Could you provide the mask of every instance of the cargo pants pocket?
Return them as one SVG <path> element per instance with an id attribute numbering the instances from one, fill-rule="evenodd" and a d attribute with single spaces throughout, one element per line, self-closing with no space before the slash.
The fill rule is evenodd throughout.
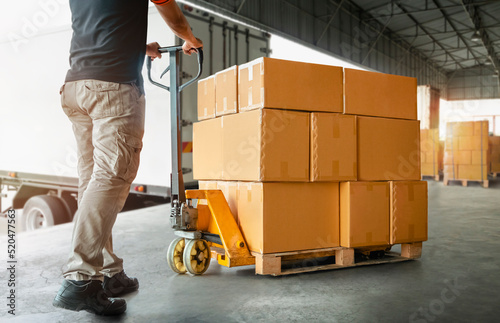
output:
<path id="1" fill-rule="evenodd" d="M 143 145 L 142 140 L 135 136 L 121 132 L 118 132 L 117 141 L 117 161 L 115 165 L 116 169 L 115 170 L 117 175 L 121 178 L 128 183 L 132 183 L 136 176 L 139 167 L 140 159 L 140 153 L 142 149 Z"/>

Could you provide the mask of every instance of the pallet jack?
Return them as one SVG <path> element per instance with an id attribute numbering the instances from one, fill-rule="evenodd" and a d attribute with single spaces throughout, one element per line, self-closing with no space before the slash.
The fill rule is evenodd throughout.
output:
<path id="1" fill-rule="evenodd" d="M 208 269 L 212 257 L 221 265 L 231 267 L 250 265 L 255 265 L 255 257 L 251 255 L 245 240 L 221 190 L 185 190 L 181 159 L 181 135 L 180 94 L 182 90 L 196 81 L 201 76 L 203 68 L 203 52 L 201 48 L 197 49 L 198 73 L 196 77 L 181 85 L 181 77 L 179 70 L 181 46 L 159 47 L 159 53 L 169 53 L 169 66 L 160 74 L 161 79 L 168 71 L 170 75 L 170 87 L 153 80 L 151 73 L 152 61 L 150 57 L 147 58 L 147 64 L 148 78 L 152 84 L 170 92 L 171 128 L 172 169 L 171 178 L 171 204 L 170 223 L 177 237 L 169 246 L 167 254 L 167 261 L 170 268 L 175 272 L 179 274 L 189 273 L 195 275 L 201 275 Z"/>

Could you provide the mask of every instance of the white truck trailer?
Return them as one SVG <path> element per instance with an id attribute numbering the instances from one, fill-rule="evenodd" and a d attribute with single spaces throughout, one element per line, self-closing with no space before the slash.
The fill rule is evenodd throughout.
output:
<path id="1" fill-rule="evenodd" d="M 69 67 L 68 60 L 71 35 L 70 16 L 68 1 L 54 0 L 27 0 L 22 6 L 6 3 L 0 4 L 0 10 L 4 16 L 0 23 L 3 31 L 0 41 L 0 68 L 3 76 L 0 80 L 0 87 L 2 102 L 0 109 L 0 211 L 4 212 L 11 208 L 19 210 L 18 228 L 29 230 L 71 221 L 76 210 L 77 184 L 77 165 L 76 145 L 71 128 L 71 124 L 61 109 L 59 90 Z M 169 201 L 171 172 L 169 93 L 149 84 L 144 70 L 146 97 L 146 128 L 140 166 L 136 180 L 132 185 L 125 209 Z M 260 31 L 224 18 L 213 16 L 184 4 L 180 4 L 192 27 L 195 35 L 203 40 L 205 56 L 204 72 L 202 78 L 236 64 L 240 64 L 269 53 L 269 35 Z M 197 120 L 196 84 L 182 92 L 181 103 L 183 124 L 182 139 L 186 144 L 187 149 L 182 162 L 187 187 L 196 187 L 197 183 L 192 178 L 192 155 L 189 149 L 192 138 L 192 123 Z M 150 8 L 148 42 L 157 41 L 164 47 L 181 43 L 170 31 L 154 8 Z M 195 57 L 183 57 L 181 67 L 184 79 L 190 79 L 196 73 L 197 65 Z M 154 71 L 160 72 L 169 62 L 159 60 L 153 65 Z"/>

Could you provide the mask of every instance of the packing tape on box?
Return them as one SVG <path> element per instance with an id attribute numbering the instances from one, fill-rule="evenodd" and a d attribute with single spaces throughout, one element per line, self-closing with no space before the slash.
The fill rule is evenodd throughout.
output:
<path id="1" fill-rule="evenodd" d="M 264 59 L 262 59 L 262 61 L 260 63 L 260 74 L 263 75 L 264 75 Z"/>
<path id="2" fill-rule="evenodd" d="M 248 80 L 250 83 L 253 79 L 253 66 L 249 66 L 248 69 Z"/>
<path id="3" fill-rule="evenodd" d="M 227 97 L 223 97 L 223 111 L 227 111 Z"/>
<path id="4" fill-rule="evenodd" d="M 264 98 L 265 92 L 264 87 L 261 87 L 260 92 L 260 101 L 263 105 L 264 103 Z"/>

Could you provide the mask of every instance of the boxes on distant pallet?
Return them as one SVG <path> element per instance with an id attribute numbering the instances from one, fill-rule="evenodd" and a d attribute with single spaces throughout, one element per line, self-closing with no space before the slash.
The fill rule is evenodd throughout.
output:
<path id="1" fill-rule="evenodd" d="M 342 75 L 342 68 L 338 67 L 267 58 L 260 58 L 239 66 L 238 83 L 239 109 L 243 111 L 260 108 L 273 108 L 293 110 L 335 112 L 342 112 L 343 108 Z"/>
<path id="2" fill-rule="evenodd" d="M 245 239 L 251 251 L 262 253 L 273 253 L 326 248 L 339 246 L 339 183 L 257 183 L 239 182 L 238 212 L 239 223 Z"/>
<path id="3" fill-rule="evenodd" d="M 262 109 L 223 116 L 223 170 L 222 179 L 227 180 L 268 181 L 300 181 L 305 182 L 309 181 L 309 114 L 304 112 L 269 109 Z M 211 158 L 209 151 L 203 158 Z"/>
<path id="4" fill-rule="evenodd" d="M 217 180 L 222 178 L 223 163 L 222 144 L 222 118 L 215 118 L 198 122 L 193 124 L 193 178 L 199 180 Z"/>
<path id="5" fill-rule="evenodd" d="M 427 181 L 390 181 L 391 192 L 390 201 L 390 243 L 395 244 L 427 241 L 428 217 Z"/>
<path id="6" fill-rule="evenodd" d="M 442 168 L 443 151 L 439 139 L 439 129 L 421 129 L 420 132 L 421 165 L 421 174 L 424 175 L 437 176 Z"/>
<path id="7" fill-rule="evenodd" d="M 238 112 L 238 105 L 237 103 L 238 97 L 237 93 L 238 89 L 238 80 L 237 76 L 238 72 L 238 66 L 235 65 L 229 68 L 219 72 L 215 73 L 216 95 L 216 116 L 219 116 Z"/>
<path id="8" fill-rule="evenodd" d="M 351 248 L 375 246 L 390 245 L 389 221 L 390 189 L 388 182 L 340 182 L 340 238 L 341 246 Z"/>
<path id="9" fill-rule="evenodd" d="M 357 116 L 357 128 L 358 134 L 358 180 L 363 181 L 396 180 L 421 180 L 420 158 L 419 121 Z"/>
<path id="10" fill-rule="evenodd" d="M 487 180 L 487 175 L 490 164 L 490 157 L 488 139 L 488 121 L 477 121 L 473 122 L 449 122 L 447 125 L 444 159 L 445 169 L 445 175 L 448 179 L 471 180 Z M 452 165 L 456 166 L 453 169 Z"/>
<path id="11" fill-rule="evenodd" d="M 198 81 L 198 91 L 197 100 L 198 120 L 203 120 L 213 118 L 215 117 L 216 98 L 215 85 L 215 74 L 204 79 Z"/>
<path id="12" fill-rule="evenodd" d="M 417 79 L 415 78 L 372 72 L 350 69 L 346 68 L 344 71 L 344 113 L 349 114 L 417 120 Z"/>
<path id="13" fill-rule="evenodd" d="M 332 113 L 327 113 L 316 112 L 311 113 L 310 136 L 311 155 L 310 156 L 310 181 L 336 181 L 357 180 L 357 153 L 356 148 L 357 144 L 356 123 L 356 117 L 354 116 Z"/>
<path id="14" fill-rule="evenodd" d="M 500 136 L 490 136 L 489 138 L 490 156 L 489 154 L 490 164 L 490 171 L 493 173 L 500 173 Z"/>

